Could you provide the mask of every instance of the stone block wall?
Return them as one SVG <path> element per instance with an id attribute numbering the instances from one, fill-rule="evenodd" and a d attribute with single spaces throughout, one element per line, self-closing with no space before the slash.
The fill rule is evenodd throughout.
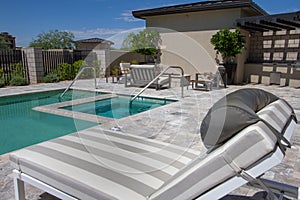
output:
<path id="1" fill-rule="evenodd" d="M 42 53 L 42 49 L 40 48 L 24 48 L 23 50 L 26 57 L 28 67 L 29 79 L 31 84 L 41 83 L 44 76 L 44 71 Z"/>
<path id="2" fill-rule="evenodd" d="M 300 60 L 300 30 L 285 30 L 283 31 L 259 32 L 253 33 L 251 34 L 250 41 L 249 56 L 247 62 L 250 63 L 293 63 Z"/>
<path id="3" fill-rule="evenodd" d="M 249 64 L 245 64 L 245 69 L 244 78 L 245 82 L 250 83 L 255 83 L 268 85 L 273 84 L 277 84 L 281 86 L 288 86 L 298 88 L 300 87 L 300 67 L 290 64 L 278 64 L 264 63 L 266 64 L 260 63 L 247 63 Z M 279 83 L 275 83 L 272 79 L 272 75 L 273 75 L 276 74 L 279 76 Z"/>

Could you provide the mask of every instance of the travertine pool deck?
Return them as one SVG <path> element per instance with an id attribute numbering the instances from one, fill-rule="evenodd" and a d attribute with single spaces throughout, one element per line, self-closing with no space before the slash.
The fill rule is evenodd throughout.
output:
<path id="1" fill-rule="evenodd" d="M 245 88 L 260 88 L 270 92 L 288 101 L 295 110 L 298 119 L 300 119 L 300 90 L 295 88 L 288 87 L 257 85 L 229 86 L 229 88 L 221 88 L 210 91 L 194 90 L 184 88 L 184 98 L 181 98 L 180 87 L 173 85 L 171 89 L 164 89 L 162 90 L 148 89 L 142 95 L 163 98 L 177 99 L 178 101 L 140 114 L 121 119 L 99 121 L 96 116 L 93 120 L 98 121 L 102 128 L 111 129 L 117 127 L 121 133 L 129 133 L 151 138 L 184 146 L 190 146 L 196 149 L 206 151 L 200 139 L 199 130 L 201 121 L 209 109 L 214 103 L 225 95 L 238 89 Z M 297 124 L 296 130 L 292 138 L 293 148 L 289 149 L 283 163 L 275 167 L 264 175 L 265 178 L 300 187 L 300 124 Z M 0 199 L 7 200 L 14 199 L 13 186 L 13 181 L 11 177 L 12 169 L 8 160 L 9 153 L 0 156 Z M 19 87 L 0 88 L 0 97 L 15 94 L 19 94 L 66 88 L 69 82 L 61 82 L 53 84 L 41 84 Z M 98 91 L 107 92 L 115 94 L 128 94 L 132 95 L 138 93 L 141 88 L 131 87 L 124 88 L 124 84 L 106 83 L 104 79 L 100 81 Z M 223 199 L 264 199 L 263 194 L 256 190 L 247 186 L 243 186 Z M 27 199 L 33 200 L 38 199 L 44 200 L 54 198 L 31 186 L 26 185 L 26 191 Z M 92 81 L 77 81 L 74 87 L 84 89 L 93 89 Z"/>

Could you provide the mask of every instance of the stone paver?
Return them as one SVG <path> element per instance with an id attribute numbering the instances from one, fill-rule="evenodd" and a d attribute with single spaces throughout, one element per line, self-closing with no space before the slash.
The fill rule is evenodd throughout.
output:
<path id="1" fill-rule="evenodd" d="M 146 90 L 142 95 L 163 98 L 177 99 L 180 101 L 136 115 L 121 119 L 110 120 L 100 125 L 104 128 L 111 129 L 118 126 L 123 133 L 130 133 L 177 144 L 183 146 L 188 146 L 206 152 L 200 138 L 199 131 L 201 121 L 211 106 L 224 95 L 241 88 L 260 88 L 270 92 L 288 101 L 295 110 L 298 119 L 300 119 L 300 89 L 287 87 L 255 85 L 231 86 L 225 89 L 223 88 L 209 92 L 200 90 L 184 89 L 184 98 L 181 98 L 180 88 L 175 85 L 170 89 L 166 89 L 157 91 L 153 89 Z M 292 139 L 293 143 L 293 147 L 287 151 L 287 155 L 283 162 L 269 171 L 264 176 L 265 178 L 297 186 L 300 186 L 300 125 L 297 124 L 296 130 Z M 13 194 L 13 184 L 11 176 L 11 168 L 8 161 L 9 154 L 0 155 L 0 200 L 14 199 Z M 70 82 L 63 82 L 56 84 L 40 84 L 20 87 L 0 88 L 0 97 L 6 95 L 57 89 L 65 88 Z M 225 197 L 224 199 L 264 199 L 264 193 L 247 186 L 243 186 Z M 126 88 L 121 84 L 106 83 L 102 79 L 99 83 L 99 91 L 120 94 L 135 94 L 141 89 L 130 87 Z M 31 186 L 26 185 L 27 198 L 30 199 L 56 199 Z M 78 81 L 75 85 L 76 88 L 93 89 L 93 84 L 89 81 Z"/>

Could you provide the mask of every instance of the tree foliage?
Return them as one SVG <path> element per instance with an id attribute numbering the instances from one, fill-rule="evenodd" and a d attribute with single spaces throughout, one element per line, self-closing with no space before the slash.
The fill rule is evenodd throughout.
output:
<path id="1" fill-rule="evenodd" d="M 232 32 L 227 28 L 226 28 L 219 31 L 215 34 L 213 35 L 211 39 L 211 43 L 215 46 L 214 48 L 217 52 L 217 54 L 221 53 L 222 56 L 224 61 L 227 62 L 231 60 L 238 54 L 242 51 L 241 50 L 245 47 L 245 36 L 244 36 L 240 33 L 240 29 L 238 28 L 233 32 Z"/>
<path id="2" fill-rule="evenodd" d="M 1 35 L 0 36 L 0 50 L 8 50 L 9 48 L 9 43 L 7 42 L 5 37 Z"/>
<path id="3" fill-rule="evenodd" d="M 50 30 L 49 32 L 45 33 L 38 34 L 36 39 L 33 40 L 29 45 L 29 47 L 39 47 L 45 49 L 70 49 L 74 48 L 74 34 L 70 32 L 64 31 L 60 31 L 56 29 L 57 30 Z"/>
<path id="4" fill-rule="evenodd" d="M 152 30 L 145 29 L 136 34 L 134 33 L 130 33 L 125 39 L 122 44 L 122 49 L 127 50 L 134 52 L 140 53 L 144 55 L 154 55 L 159 53 L 159 45 L 161 42 L 161 40 L 159 32 Z"/>

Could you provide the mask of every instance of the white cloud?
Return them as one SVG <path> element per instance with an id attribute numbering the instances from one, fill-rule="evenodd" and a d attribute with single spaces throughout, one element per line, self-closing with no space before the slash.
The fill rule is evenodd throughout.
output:
<path id="1" fill-rule="evenodd" d="M 70 30 L 74 35 L 76 39 L 80 39 L 95 38 L 106 38 L 111 36 L 115 34 L 117 34 L 125 30 L 121 29 L 117 29 L 103 28 L 95 28 L 97 29 L 93 29 L 75 30 Z"/>
<path id="2" fill-rule="evenodd" d="M 288 8 L 281 10 L 271 11 L 267 10 L 268 13 L 272 15 L 273 14 L 288 13 L 294 12 L 298 12 L 300 10 L 297 8 Z"/>
<path id="3" fill-rule="evenodd" d="M 126 22 L 135 22 L 140 21 L 140 19 L 134 18 L 131 12 L 132 11 L 123 11 L 125 12 L 121 13 L 121 16 L 117 18 L 114 19 L 121 20 L 122 20 Z"/>

